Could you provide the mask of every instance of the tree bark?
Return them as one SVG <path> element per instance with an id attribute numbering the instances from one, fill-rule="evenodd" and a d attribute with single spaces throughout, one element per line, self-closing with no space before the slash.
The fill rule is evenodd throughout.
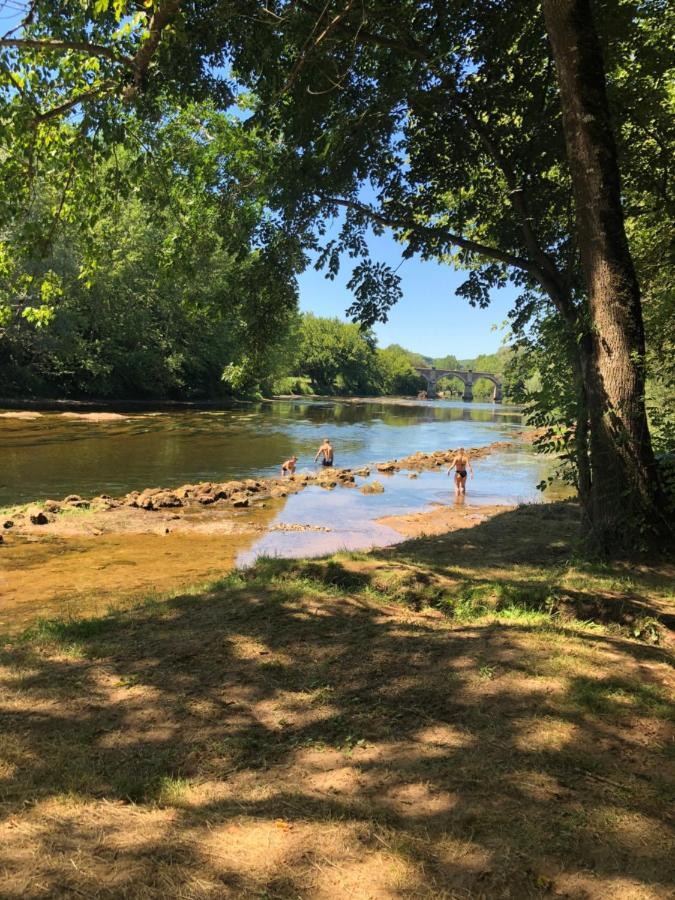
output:
<path id="1" fill-rule="evenodd" d="M 601 553 L 633 551 L 650 528 L 658 528 L 661 521 L 659 487 L 644 405 L 644 369 L 645 345 L 639 287 L 628 246 L 621 203 L 619 171 L 605 84 L 602 55 L 589 0 L 542 0 L 544 17 L 556 67 L 560 93 L 564 134 L 575 202 L 578 246 L 588 292 L 590 339 L 579 346 L 590 426 L 591 483 L 589 513 L 592 537 Z"/>

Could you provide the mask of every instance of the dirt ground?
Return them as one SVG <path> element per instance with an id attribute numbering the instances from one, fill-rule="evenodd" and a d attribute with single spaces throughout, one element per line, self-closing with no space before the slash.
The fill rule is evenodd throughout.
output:
<path id="1" fill-rule="evenodd" d="M 635 900 L 672 897 L 675 874 L 675 770 L 673 674 L 667 623 L 672 607 L 673 566 L 594 566 L 574 559 L 577 510 L 571 503 L 509 511 L 472 527 L 365 554 L 346 554 L 315 561 L 262 560 L 255 569 L 232 574 L 204 592 L 101 618 L 43 623 L 17 640 L 5 642 L 0 657 L 0 897 L 9 898 L 487 898 L 552 897 Z M 571 616 L 574 608 L 595 610 L 594 616 Z"/>

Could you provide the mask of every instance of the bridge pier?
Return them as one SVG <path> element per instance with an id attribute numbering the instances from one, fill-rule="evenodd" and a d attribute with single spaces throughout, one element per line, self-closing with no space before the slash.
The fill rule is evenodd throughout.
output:
<path id="1" fill-rule="evenodd" d="M 462 398 L 463 402 L 473 402 L 473 385 L 469 382 L 465 382 L 464 387 Z"/>

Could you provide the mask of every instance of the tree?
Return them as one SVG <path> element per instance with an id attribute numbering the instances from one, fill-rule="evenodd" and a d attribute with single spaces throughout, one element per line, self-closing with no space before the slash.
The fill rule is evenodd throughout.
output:
<path id="1" fill-rule="evenodd" d="M 644 399 L 645 381 L 645 343 L 639 287 L 625 233 L 617 156 L 606 93 L 602 53 L 591 13 L 590 0 L 543 0 L 543 9 L 557 71 L 568 160 L 574 194 L 579 251 L 588 293 L 589 332 L 581 345 L 585 387 L 590 418 L 591 467 L 591 517 L 600 546 L 608 552 L 627 520 L 634 522 L 658 521 L 660 517 L 657 473 L 649 435 Z"/>
<path id="2" fill-rule="evenodd" d="M 309 376 L 316 392 L 327 394 L 348 394 L 371 393 L 377 390 L 378 376 L 374 342 L 372 335 L 361 330 L 357 324 L 345 323 L 336 318 L 324 318 L 308 313 L 303 316 L 299 336 L 298 370 L 296 374 Z"/>
<path id="3" fill-rule="evenodd" d="M 256 177 L 263 150 L 255 134 L 245 133 L 240 122 L 204 104 L 189 104 L 181 112 L 165 104 L 161 123 L 127 123 L 123 140 L 106 148 L 88 169 L 54 168 L 35 177 L 32 201 L 16 213 L 6 233 L 11 262 L 0 275 L 0 316 L 4 311 L 4 325 L 0 329 L 0 356 L 6 393 L 112 397 L 200 397 L 265 388 L 281 365 L 285 338 L 296 320 L 295 245 L 272 223 L 265 207 L 265 181 Z M 246 192 L 227 191 L 234 176 L 247 177 L 253 186 Z M 45 242 L 26 241 L 25 234 L 47 234 Z M 220 380 L 225 367 L 229 378 Z"/>
<path id="4" fill-rule="evenodd" d="M 393 343 L 386 348 L 377 350 L 377 365 L 380 375 L 381 392 L 386 395 L 414 395 L 421 391 L 426 389 L 426 384 L 412 366 L 425 364 L 419 354 L 414 354 Z"/>

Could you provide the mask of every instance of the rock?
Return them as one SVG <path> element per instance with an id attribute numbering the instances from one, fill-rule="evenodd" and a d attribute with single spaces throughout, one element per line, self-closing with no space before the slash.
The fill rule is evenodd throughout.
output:
<path id="1" fill-rule="evenodd" d="M 248 496 L 241 494 L 236 494 L 231 497 L 230 500 L 231 503 L 235 508 L 248 507 L 250 502 Z"/>
<path id="2" fill-rule="evenodd" d="M 154 496 L 153 499 L 154 508 L 167 508 L 182 507 L 183 504 L 181 500 L 174 492 L 168 491 L 162 491 Z"/>
<path id="3" fill-rule="evenodd" d="M 72 508 L 76 508 L 87 509 L 90 507 L 90 503 L 88 500 L 80 499 L 75 501 L 70 501 L 67 505 Z"/>
<path id="4" fill-rule="evenodd" d="M 367 467 L 363 467 L 354 471 L 354 474 L 360 477 L 369 477 L 372 471 Z"/>
<path id="5" fill-rule="evenodd" d="M 385 489 L 383 485 L 378 481 L 372 481 L 374 482 L 367 483 L 361 486 L 360 491 L 364 494 L 368 494 L 383 493 Z"/>
<path id="6" fill-rule="evenodd" d="M 44 502 L 44 509 L 48 512 L 53 513 L 57 513 L 60 511 L 61 507 L 60 503 L 56 501 L 49 499 Z"/>
<path id="7" fill-rule="evenodd" d="M 48 524 L 49 519 L 44 510 L 36 506 L 28 508 L 27 514 L 30 522 L 35 525 L 41 525 Z"/>
<path id="8" fill-rule="evenodd" d="M 0 533 L 0 544 L 3 544 L 4 542 L 4 538 Z"/>
<path id="9" fill-rule="evenodd" d="M 216 495 L 213 493 L 201 493 L 196 498 L 198 502 L 202 505 L 210 505 L 214 503 L 216 499 Z"/>
<path id="10" fill-rule="evenodd" d="M 288 496 L 288 492 L 280 487 L 273 487 L 270 493 L 271 498 L 284 498 Z"/>
<path id="11" fill-rule="evenodd" d="M 8 529 L 13 528 L 14 524 L 13 520 L 9 519 L 7 519 L 3 521 L 2 526 L 4 529 Z"/>
<path id="12" fill-rule="evenodd" d="M 396 466 L 394 462 L 386 462 L 384 463 L 379 463 L 376 467 L 378 472 L 385 473 L 390 473 L 396 471 Z"/>
<path id="13" fill-rule="evenodd" d="M 414 479 L 418 478 L 418 475 L 415 473 L 409 473 L 408 476 L 409 479 Z"/>
<path id="14" fill-rule="evenodd" d="M 255 493 L 261 491 L 263 487 L 261 483 L 255 480 L 251 479 L 247 479 L 244 481 L 244 485 L 248 491 Z"/>
<path id="15" fill-rule="evenodd" d="M 69 504 L 73 504 L 78 502 L 82 499 L 79 495 L 71 494 L 64 498 L 63 502 Z"/>
<path id="16" fill-rule="evenodd" d="M 239 481 L 230 481 L 217 486 L 219 490 L 225 492 L 224 497 L 228 497 L 234 494 L 242 491 L 244 487 L 243 483 Z"/>

